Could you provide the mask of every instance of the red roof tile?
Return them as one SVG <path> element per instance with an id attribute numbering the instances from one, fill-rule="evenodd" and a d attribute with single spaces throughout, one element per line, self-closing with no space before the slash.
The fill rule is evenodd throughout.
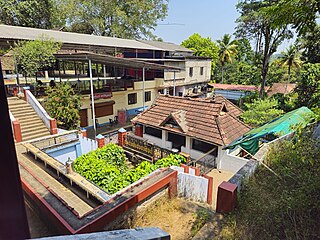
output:
<path id="1" fill-rule="evenodd" d="M 133 122 L 151 126 L 158 128 L 167 130 L 185 135 L 218 145 L 225 145 L 230 143 L 251 129 L 245 124 L 237 118 L 242 114 L 242 110 L 223 97 L 218 95 L 213 99 L 190 98 L 167 96 L 162 95 L 157 98 L 155 104 L 132 120 Z M 179 128 L 164 124 L 169 118 L 173 118 L 181 128 Z"/>

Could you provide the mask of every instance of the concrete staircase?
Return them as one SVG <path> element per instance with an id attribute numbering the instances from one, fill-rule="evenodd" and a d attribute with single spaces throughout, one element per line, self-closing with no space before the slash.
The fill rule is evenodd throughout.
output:
<path id="1" fill-rule="evenodd" d="M 41 137 L 50 135 L 50 132 L 44 123 L 39 117 L 32 107 L 26 102 L 16 97 L 9 97 L 8 100 L 9 109 L 15 118 L 19 121 L 21 128 L 22 136 L 22 140 L 25 141 L 38 138 Z"/>

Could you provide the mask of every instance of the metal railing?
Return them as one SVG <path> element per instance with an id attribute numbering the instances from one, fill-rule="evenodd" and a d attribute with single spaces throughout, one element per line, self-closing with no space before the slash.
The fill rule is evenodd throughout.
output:
<path id="1" fill-rule="evenodd" d="M 214 148 L 204 154 L 199 158 L 195 160 L 191 161 L 190 161 L 188 165 L 189 165 L 200 168 L 199 169 L 201 174 L 205 174 L 209 173 L 212 169 L 217 168 L 216 157 L 217 156 L 211 155 L 216 149 L 216 147 L 214 147 Z"/>

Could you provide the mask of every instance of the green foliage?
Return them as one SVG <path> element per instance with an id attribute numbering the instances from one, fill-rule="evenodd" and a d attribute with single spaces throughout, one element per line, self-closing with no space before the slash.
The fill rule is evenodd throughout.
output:
<path id="1" fill-rule="evenodd" d="M 196 219 L 192 227 L 191 232 L 193 238 L 205 224 L 206 223 L 210 220 L 210 216 L 209 212 L 205 209 L 204 209 L 200 208 L 202 209 L 197 210 L 196 214 L 195 212 Z"/>
<path id="2" fill-rule="evenodd" d="M 307 32 L 304 35 L 300 36 L 297 40 L 298 44 L 302 50 L 302 56 L 306 62 L 313 63 L 320 63 L 320 24 L 317 24 L 313 31 Z"/>
<path id="3" fill-rule="evenodd" d="M 272 55 L 276 52 L 278 47 L 284 40 L 292 37 L 292 33 L 287 26 L 273 27 L 272 23 L 273 19 L 265 13 L 264 9 L 272 8 L 280 0 L 272 1 L 248 1 L 244 0 L 237 3 L 237 8 L 240 13 L 240 17 L 237 19 L 236 36 L 242 38 L 246 38 L 255 42 L 256 62 L 257 66 L 259 66 L 261 75 L 260 79 L 261 83 L 260 92 L 260 97 L 262 98 L 265 90 L 265 86 L 267 83 L 267 78 L 269 69 L 270 59 Z"/>
<path id="4" fill-rule="evenodd" d="M 236 211 L 227 217 L 225 223 L 223 224 L 222 239 L 317 239 L 320 234 L 319 222 L 320 216 L 320 152 L 319 143 L 312 138 L 312 132 L 309 128 L 302 129 L 301 133 L 296 135 L 292 141 L 284 141 L 278 145 L 273 147 L 268 153 L 265 163 L 280 177 L 278 177 L 262 165 L 255 174 L 244 187 L 241 192 Z"/>
<path id="5" fill-rule="evenodd" d="M 306 106 L 310 108 L 315 108 L 320 106 L 320 63 L 314 64 L 309 64 L 305 64 L 304 65 L 299 74 L 297 77 L 298 82 L 295 91 L 298 95 L 297 103 L 297 107 L 304 106 Z"/>
<path id="6" fill-rule="evenodd" d="M 53 88 L 49 88 L 46 92 L 48 96 L 45 100 L 44 105 L 45 108 L 51 117 L 55 118 L 59 127 L 69 130 L 73 129 L 77 129 L 80 121 L 80 117 L 79 112 L 81 105 L 80 95 L 76 94 L 69 84 L 59 84 Z"/>
<path id="7" fill-rule="evenodd" d="M 41 0 L 43 1 L 35 0 L 0 0 L 0 23 L 10 25 L 29 27 L 38 28 L 43 28 L 47 29 L 58 28 L 64 26 L 65 22 L 65 0 Z"/>
<path id="8" fill-rule="evenodd" d="M 19 65 L 25 74 L 27 76 L 31 76 L 40 70 L 51 66 L 55 63 L 55 59 L 54 54 L 61 48 L 61 43 L 57 42 L 52 39 L 47 38 L 43 35 L 41 38 L 33 41 L 22 41 L 17 43 L 13 49 L 14 55 Z"/>
<path id="9" fill-rule="evenodd" d="M 159 168 L 177 165 L 178 166 L 186 161 L 183 156 L 170 154 L 168 157 L 161 159 L 154 164 L 146 161 L 141 162 L 135 169 L 129 169 L 126 164 L 126 159 L 122 148 L 114 144 L 108 144 L 102 148 L 88 153 L 81 156 L 76 159 L 73 164 L 75 171 L 107 191 L 107 192 L 111 194 L 115 193 L 145 176 L 151 173 L 155 170 Z"/>
<path id="10" fill-rule="evenodd" d="M 152 33 L 159 20 L 163 20 L 167 16 L 168 0 L 142 0 L 138 1 L 134 0 L 121 1 L 115 0 L 110 0 L 106 2 L 105 0 L 98 0 L 94 1 L 88 0 L 69 0 L 71 8 L 68 20 L 73 29 L 87 32 L 93 30 L 93 34 L 106 36 L 137 39 L 135 38 L 151 38 L 155 36 Z M 80 27 L 80 25 L 84 25 L 84 27 Z"/>
<path id="11" fill-rule="evenodd" d="M 283 26 L 292 25 L 297 31 L 300 35 L 308 32 L 312 32 L 317 24 L 316 21 L 319 17 L 320 11 L 320 2 L 317 0 L 307 0 L 309 1 L 301 0 L 291 0 L 289 1 L 285 0 L 278 1 L 271 7 L 264 9 L 265 15 L 272 19 L 272 23 L 273 27 L 278 28 Z"/>
<path id="12" fill-rule="evenodd" d="M 246 123 L 251 126 L 256 127 L 260 126 L 282 115 L 284 111 L 277 109 L 278 105 L 278 104 L 277 100 L 271 99 L 263 99 L 265 100 L 258 99 L 260 100 L 256 100 L 252 103 L 245 103 L 245 107 L 246 109 L 242 115 L 241 114 L 241 119 Z"/>
<path id="13" fill-rule="evenodd" d="M 197 56 L 210 57 L 212 60 L 212 72 L 213 72 L 215 68 L 219 58 L 218 56 L 219 48 L 216 43 L 212 41 L 210 37 L 205 38 L 200 35 L 201 34 L 195 33 L 192 35 L 187 39 L 182 42 L 181 45 L 185 47 L 194 51 L 194 55 Z"/>
<path id="14" fill-rule="evenodd" d="M 296 93 L 292 93 L 286 94 L 285 95 L 281 93 L 276 93 L 278 94 L 275 94 L 271 97 L 278 101 L 278 107 L 279 109 L 284 111 L 285 112 L 289 112 L 295 109 L 296 109 L 296 105 L 297 97 L 298 97 Z"/>

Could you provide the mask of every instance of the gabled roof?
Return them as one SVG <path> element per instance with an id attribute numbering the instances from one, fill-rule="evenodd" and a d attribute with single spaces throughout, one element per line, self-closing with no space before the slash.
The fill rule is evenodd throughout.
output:
<path id="1" fill-rule="evenodd" d="M 290 84 L 284 83 L 273 83 L 271 87 L 267 92 L 268 96 L 271 96 L 278 93 L 285 94 L 291 93 L 291 92 L 295 89 L 296 85 L 295 83 L 288 83 Z"/>
<path id="2" fill-rule="evenodd" d="M 225 145 L 230 143 L 251 129 L 251 128 L 237 118 L 243 111 L 234 105 L 222 96 L 217 96 L 213 99 L 188 98 L 182 97 L 176 97 L 164 95 L 161 95 L 156 99 L 155 104 L 132 120 L 134 122 L 166 130 L 188 136 L 207 142 L 217 145 Z M 175 120 L 179 128 L 175 127 L 176 126 L 171 127 L 165 124 L 169 119 L 170 117 Z"/>

